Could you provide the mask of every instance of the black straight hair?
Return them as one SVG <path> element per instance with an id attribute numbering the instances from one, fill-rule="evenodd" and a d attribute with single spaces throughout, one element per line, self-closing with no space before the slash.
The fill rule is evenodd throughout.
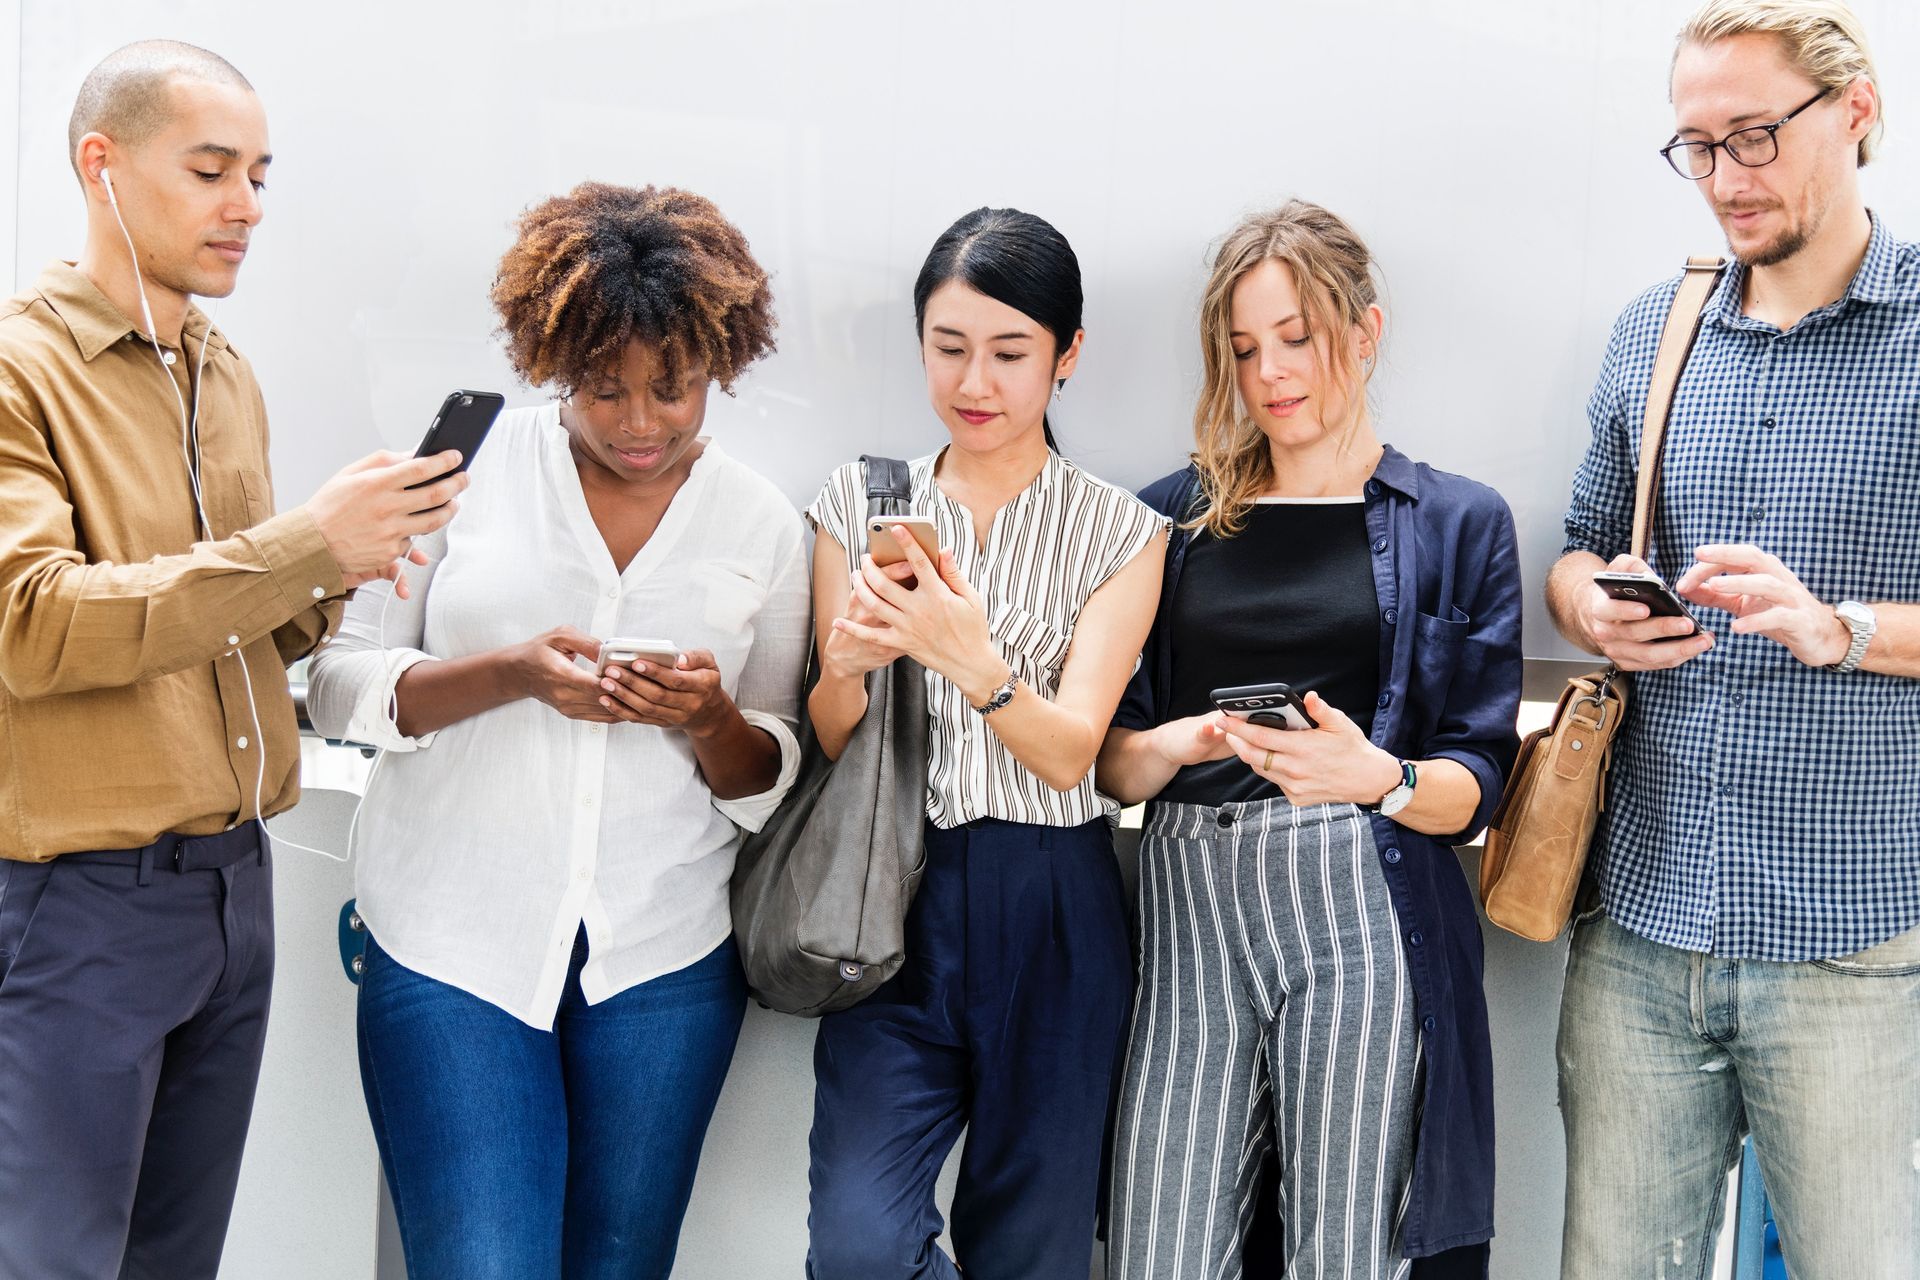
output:
<path id="1" fill-rule="evenodd" d="M 1017 209 L 982 207 L 960 217 L 935 241 L 913 286 L 916 333 L 923 337 L 926 307 L 931 294 L 944 285 L 955 280 L 1029 317 L 1053 335 L 1055 361 L 1082 327 L 1083 293 L 1079 262 L 1067 239 L 1046 220 Z M 1043 430 L 1048 447 L 1059 452 L 1048 419 L 1043 412 Z"/>

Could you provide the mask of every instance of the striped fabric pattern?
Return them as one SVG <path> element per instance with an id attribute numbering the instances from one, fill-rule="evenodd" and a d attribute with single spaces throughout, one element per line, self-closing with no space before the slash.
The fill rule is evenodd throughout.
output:
<path id="1" fill-rule="evenodd" d="M 1054 697 L 1081 608 L 1097 589 L 1144 548 L 1169 522 L 1123 489 L 1101 482 L 1052 452 L 1035 480 L 997 512 L 982 547 L 968 509 L 943 494 L 934 479 L 938 453 L 911 462 L 911 512 L 934 519 L 941 546 L 952 551 L 962 574 L 988 606 L 990 631 L 1019 678 L 1042 698 Z M 1094 790 L 1091 773 L 1069 792 L 1054 791 L 1018 762 L 959 689 L 943 676 L 926 672 L 930 721 L 928 815 L 937 827 L 950 828 L 984 817 L 1042 825 L 1075 826 L 1107 813 L 1107 804 Z M 864 468 L 856 461 L 835 471 L 806 515 L 815 527 L 841 542 L 851 571 L 866 553 Z"/>
<path id="2" fill-rule="evenodd" d="M 1242 1274 L 1241 1247 L 1259 1195 L 1277 1193 L 1290 1279 L 1403 1280 L 1412 1264 L 1401 1256 L 1421 1064 L 1411 980 L 1399 946 L 1399 929 L 1368 822 L 1351 804 L 1297 808 L 1277 799 L 1229 806 L 1155 805 L 1143 842 L 1140 879 L 1141 971 L 1115 1134 L 1108 1259 L 1111 1280 L 1234 1280 Z M 1256 1185 L 1264 1156 L 1278 1143 L 1280 1187 Z"/>

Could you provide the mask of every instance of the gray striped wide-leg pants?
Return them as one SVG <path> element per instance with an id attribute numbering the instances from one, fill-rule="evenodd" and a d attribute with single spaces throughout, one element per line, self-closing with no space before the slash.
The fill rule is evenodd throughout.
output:
<path id="1" fill-rule="evenodd" d="M 1411 1268 L 1398 1247 L 1408 1191 L 1421 1064 L 1411 989 L 1395 916 L 1366 816 L 1350 804 L 1297 808 L 1277 799 L 1218 808 L 1156 805 L 1140 851 L 1141 972 L 1115 1132 L 1108 1254 L 1109 1280 L 1230 1280 L 1241 1275 L 1241 1245 L 1256 1202 L 1263 1156 L 1277 1142 L 1287 1280 L 1402 1280 Z"/>

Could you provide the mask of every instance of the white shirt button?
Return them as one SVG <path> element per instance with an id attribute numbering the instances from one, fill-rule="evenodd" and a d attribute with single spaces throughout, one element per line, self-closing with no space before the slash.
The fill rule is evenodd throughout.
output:
<path id="1" fill-rule="evenodd" d="M 245 750 L 249 745 L 249 740 L 245 735 L 238 737 L 236 745 L 238 749 Z"/>
<path id="2" fill-rule="evenodd" d="M 235 634 L 228 637 L 227 643 L 231 646 L 237 646 L 239 643 L 239 637 Z"/>
<path id="3" fill-rule="evenodd" d="M 582 801 L 583 807 L 590 808 L 594 807 L 596 801 L 594 796 L 588 795 Z"/>
<path id="4" fill-rule="evenodd" d="M 575 871 L 574 879 L 578 882 L 585 883 L 591 878 L 591 874 L 589 870 L 585 868 L 581 868 Z"/>
<path id="5" fill-rule="evenodd" d="M 330 634 L 323 633 L 318 642 L 322 646 L 329 644 L 332 638 Z"/>
<path id="6" fill-rule="evenodd" d="M 604 725 L 597 722 L 589 723 L 589 732 L 598 733 L 604 729 Z"/>
<path id="7" fill-rule="evenodd" d="M 607 597 L 610 599 L 617 599 L 619 594 L 619 590 L 617 586 L 610 588 L 607 592 Z"/>
<path id="8" fill-rule="evenodd" d="M 311 595 L 315 599 L 324 599 L 326 594 L 324 588 L 319 586 L 312 587 Z"/>
<path id="9" fill-rule="evenodd" d="M 164 351 L 161 358 L 166 366 L 170 367 L 175 364 L 177 358 L 174 352 L 170 351 Z"/>

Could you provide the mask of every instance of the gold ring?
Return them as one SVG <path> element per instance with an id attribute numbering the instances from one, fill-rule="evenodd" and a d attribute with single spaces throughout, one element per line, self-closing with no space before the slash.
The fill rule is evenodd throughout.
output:
<path id="1" fill-rule="evenodd" d="M 1265 755 L 1262 767 L 1262 772 L 1267 772 L 1271 770 L 1273 755 L 1273 750 L 1268 750 Z"/>

